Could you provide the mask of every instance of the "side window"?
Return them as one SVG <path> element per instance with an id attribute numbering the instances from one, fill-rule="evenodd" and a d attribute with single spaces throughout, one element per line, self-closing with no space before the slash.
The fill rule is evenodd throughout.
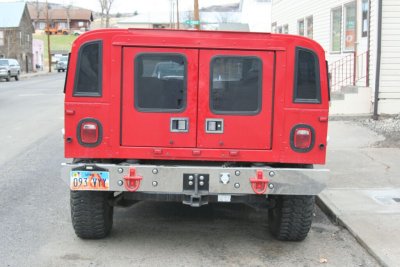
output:
<path id="1" fill-rule="evenodd" d="M 186 105 L 187 77 L 187 65 L 185 56 L 180 54 L 153 53 L 155 54 L 140 54 L 135 59 L 134 81 L 135 107 L 140 111 L 176 112 L 183 111 Z"/>
<path id="2" fill-rule="evenodd" d="M 212 59 L 210 72 L 210 107 L 213 113 L 218 114 L 255 114 L 261 111 L 262 67 L 262 62 L 259 58 L 255 57 L 225 56 L 217 56 Z"/>
<path id="3" fill-rule="evenodd" d="M 73 96 L 86 96 L 90 97 L 97 96 L 102 96 L 102 43 L 101 41 L 96 41 L 94 42 L 86 43 L 80 48 L 78 56 L 78 61 L 76 71 L 74 89 Z"/>
<path id="4" fill-rule="evenodd" d="M 296 50 L 295 72 L 294 95 L 294 103 L 321 103 L 320 86 L 320 79 L 318 58 L 316 54 L 312 51 L 307 49 L 297 47 Z"/>

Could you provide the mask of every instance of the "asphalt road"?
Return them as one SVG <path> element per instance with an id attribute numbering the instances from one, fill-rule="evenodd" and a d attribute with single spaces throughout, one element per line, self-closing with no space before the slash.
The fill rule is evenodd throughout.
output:
<path id="1" fill-rule="evenodd" d="M 274 240 L 266 230 L 267 224 L 267 212 L 242 205 L 211 205 L 198 208 L 190 208 L 177 203 L 142 202 L 129 208 L 116 208 L 114 218 L 114 228 L 110 238 L 98 241 L 89 241 L 81 240 L 75 236 L 71 224 L 69 210 L 69 188 L 60 180 L 60 165 L 64 160 L 61 134 L 63 109 L 63 97 L 62 93 L 64 74 L 54 74 L 15 82 L 0 82 L 0 262 L 0 266 L 321 266 L 377 266 L 376 262 L 355 240 L 347 230 L 331 223 L 321 211 L 316 208 L 314 222 L 308 238 L 302 242 L 281 242 Z"/>

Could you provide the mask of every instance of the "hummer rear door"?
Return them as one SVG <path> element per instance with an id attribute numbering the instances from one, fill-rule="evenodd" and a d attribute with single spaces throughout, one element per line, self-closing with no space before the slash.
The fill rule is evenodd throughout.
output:
<path id="1" fill-rule="evenodd" d="M 197 147 L 202 148 L 243 149 L 271 149 L 271 133 L 272 121 L 274 52 L 266 51 L 210 50 L 200 50 L 199 74 L 198 127 Z"/>
<path id="2" fill-rule="evenodd" d="M 153 48 L 143 47 L 124 47 L 123 52 L 123 64 L 122 109 L 122 117 L 121 142 L 123 146 L 154 147 L 196 147 L 197 121 L 198 52 L 196 49 Z"/>

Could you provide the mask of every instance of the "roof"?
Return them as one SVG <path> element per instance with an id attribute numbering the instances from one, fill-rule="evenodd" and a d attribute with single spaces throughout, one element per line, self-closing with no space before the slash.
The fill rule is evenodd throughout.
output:
<path id="1" fill-rule="evenodd" d="M 19 27 L 23 14 L 24 14 L 25 4 L 24 2 L 0 2 L 0 28 L 10 28 Z"/>
<path id="2" fill-rule="evenodd" d="M 73 7 L 69 7 L 69 19 L 74 20 L 93 21 L 93 15 L 91 10 L 81 8 Z M 49 19 L 52 20 L 68 20 L 68 8 L 64 7 L 55 7 L 48 9 Z M 46 10 L 45 6 L 37 6 L 33 3 L 29 3 L 28 8 L 31 18 L 34 20 L 38 18 L 40 20 L 46 20 Z"/>

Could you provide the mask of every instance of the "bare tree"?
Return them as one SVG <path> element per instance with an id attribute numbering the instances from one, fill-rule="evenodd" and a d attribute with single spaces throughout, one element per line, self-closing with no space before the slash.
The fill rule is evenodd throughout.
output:
<path id="1" fill-rule="evenodd" d="M 70 23 L 71 19 L 70 20 L 71 16 L 71 12 L 72 4 L 68 4 L 70 5 L 66 6 L 67 23 L 67 29 L 69 33 L 71 29 L 70 27 L 71 21 Z"/>
<path id="2" fill-rule="evenodd" d="M 104 25 L 104 21 L 105 19 L 105 27 L 108 28 L 110 23 L 109 24 L 110 18 L 110 10 L 112 5 L 114 1 L 115 0 L 99 0 L 100 5 L 101 9 L 101 27 L 103 27 Z"/>

